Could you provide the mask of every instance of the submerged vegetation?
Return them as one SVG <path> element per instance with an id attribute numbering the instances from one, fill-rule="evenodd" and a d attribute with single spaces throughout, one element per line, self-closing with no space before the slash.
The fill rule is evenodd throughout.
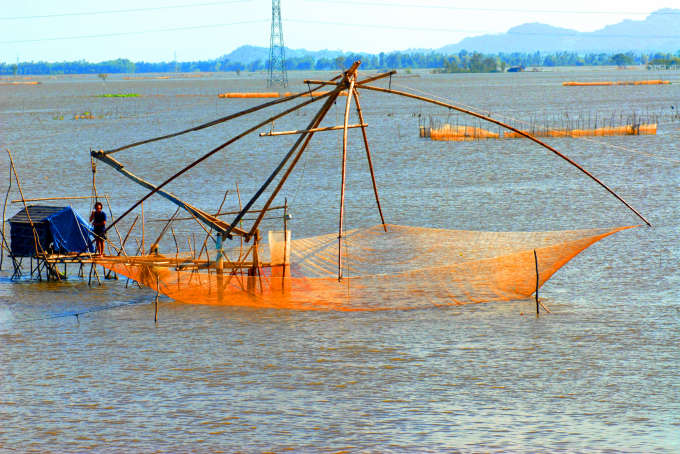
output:
<path id="1" fill-rule="evenodd" d="M 97 95 L 94 97 L 114 98 L 118 98 L 137 97 L 141 97 L 141 95 L 136 93 L 130 93 L 126 94 L 109 94 Z"/>

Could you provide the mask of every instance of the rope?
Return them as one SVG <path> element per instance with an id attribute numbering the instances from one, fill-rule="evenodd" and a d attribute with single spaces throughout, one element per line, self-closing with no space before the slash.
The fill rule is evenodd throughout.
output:
<path id="1" fill-rule="evenodd" d="M 79 315 L 107 310 L 115 309 L 123 307 L 145 304 L 151 304 L 147 301 L 135 301 L 137 302 L 124 303 L 116 305 L 104 306 L 96 308 L 52 316 L 31 319 L 17 320 L 12 323 L 24 323 L 38 321 L 49 320 L 74 316 L 79 318 Z M 8 323 L 4 323 L 1 325 L 10 325 L 12 322 Z"/>

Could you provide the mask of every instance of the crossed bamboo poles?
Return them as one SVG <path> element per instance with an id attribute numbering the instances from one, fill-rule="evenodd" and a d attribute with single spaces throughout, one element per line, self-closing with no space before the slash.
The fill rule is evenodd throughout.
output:
<path id="1" fill-rule="evenodd" d="M 377 205 L 383 227 L 387 230 L 379 198 L 362 111 L 360 106 L 357 88 L 397 95 L 430 103 L 464 113 L 501 126 L 529 139 L 549 150 L 581 171 L 609 192 L 649 226 L 652 226 L 645 218 L 621 197 L 596 177 L 572 160 L 552 147 L 525 132 L 487 116 L 440 101 L 399 91 L 371 86 L 367 84 L 391 76 L 397 72 L 392 71 L 357 81 L 357 71 L 361 63 L 357 61 L 347 70 L 329 81 L 305 80 L 309 87 L 309 91 L 270 102 L 180 132 L 130 144 L 113 150 L 91 152 L 93 157 L 109 165 L 127 177 L 151 191 L 131 207 L 108 227 L 111 228 L 152 195 L 157 193 L 189 212 L 199 220 L 227 238 L 237 235 L 242 237 L 247 243 L 254 236 L 256 243 L 259 239 L 259 226 L 264 216 L 302 156 L 313 136 L 317 132 L 339 129 L 339 126 L 328 128 L 319 128 L 320 124 L 342 91 L 347 90 L 343 130 L 342 175 L 338 245 L 338 279 L 342 280 L 342 247 L 344 212 L 348 129 L 361 128 Z M 286 115 L 320 100 L 326 100 L 306 129 L 275 134 L 260 134 L 267 135 L 300 134 L 298 139 L 257 192 L 229 224 L 197 208 L 162 190 L 169 183 L 218 152 L 249 134 Z M 308 94 L 311 99 L 271 117 L 222 144 L 193 162 L 156 187 L 125 170 L 123 165 L 108 155 L 136 146 L 177 136 L 207 128 L 278 104 L 296 99 Z M 284 169 L 284 173 L 249 230 L 236 227 Z M 355 102 L 360 125 L 348 125 L 352 98 Z M 325 86 L 335 87 L 332 91 L 314 96 L 314 92 Z"/>

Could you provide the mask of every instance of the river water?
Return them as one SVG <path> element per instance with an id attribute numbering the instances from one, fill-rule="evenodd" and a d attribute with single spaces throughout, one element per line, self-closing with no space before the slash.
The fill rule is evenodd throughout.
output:
<path id="1" fill-rule="evenodd" d="M 565 266 L 541 290 L 541 299 L 552 312 L 535 317 L 533 299 L 411 311 L 349 312 L 278 310 L 188 305 L 161 298 L 158 324 L 153 321 L 154 292 L 111 279 L 93 287 L 73 274 L 62 284 L 10 279 L 7 258 L 0 276 L 0 451 L 238 452 L 677 452 L 680 448 L 680 405 L 678 401 L 680 315 L 678 267 L 680 130 L 672 108 L 680 99 L 680 84 L 657 86 L 562 87 L 565 79 L 617 78 L 622 71 L 582 70 L 517 74 L 439 75 L 391 79 L 392 89 L 414 90 L 517 119 L 639 112 L 664 115 L 656 136 L 599 137 L 593 140 L 545 139 L 605 181 L 654 225 L 623 231 L 594 245 Z M 461 142 L 435 142 L 418 138 L 418 115 L 446 117 L 447 109 L 383 94 L 363 92 L 361 97 L 383 209 L 388 223 L 465 230 L 512 231 L 568 230 L 642 224 L 638 218 L 596 184 L 547 151 L 524 140 Z M 11 150 L 26 198 L 90 195 L 93 191 L 89 149 L 111 149 L 131 142 L 188 128 L 260 103 L 258 99 L 218 99 L 217 93 L 265 90 L 265 74 L 129 80 L 112 75 L 105 82 L 94 76 L 40 78 L 42 85 L 0 86 L 0 145 Z M 295 138 L 250 136 L 234 144 L 169 185 L 171 192 L 197 206 L 216 211 L 229 189 L 223 210 L 238 210 L 237 182 L 242 199 L 249 200 Z M 338 132 L 316 134 L 309 150 L 279 196 L 291 205 L 293 238 L 330 233 L 337 229 L 340 180 L 341 139 Z M 125 151 L 114 156 L 131 171 L 156 184 L 211 149 L 281 109 L 277 107 L 203 131 Z M 347 229 L 379 224 L 360 134 L 353 129 L 349 141 Z M 146 192 L 101 163 L 96 174 L 97 193 L 109 195 L 114 215 L 120 215 Z M 138 221 L 131 237 L 149 246 L 175 208 L 156 196 L 145 204 L 145 232 Z M 317 109 L 317 103 L 274 123 L 274 130 L 304 129 Z M 205 234 L 192 222 L 175 222 L 175 233 L 181 244 Z M 9 161 L 0 154 L 0 194 L 8 192 Z M 291 91 L 304 90 L 303 77 L 330 77 L 324 73 L 291 74 Z M 342 122 L 344 97 L 323 122 L 330 126 Z M 105 93 L 140 93 L 143 97 L 122 99 L 93 97 Z M 67 202 L 86 216 L 91 208 L 88 199 Z M 123 236 L 141 210 L 137 210 L 118 224 Z M 650 73 L 627 71 L 625 78 L 650 77 Z M 21 209 L 18 203 L 8 205 L 6 219 Z M 264 230 L 281 226 L 277 219 L 267 221 Z M 161 247 L 174 250 L 174 241 L 166 237 Z M 20 198 L 15 181 L 9 200 Z M 87 112 L 101 119 L 73 119 Z"/>

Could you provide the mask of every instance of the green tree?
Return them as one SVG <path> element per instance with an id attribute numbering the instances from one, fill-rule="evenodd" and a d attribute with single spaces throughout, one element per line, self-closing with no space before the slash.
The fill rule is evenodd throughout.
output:
<path id="1" fill-rule="evenodd" d="M 611 61 L 617 65 L 620 68 L 633 63 L 633 59 L 630 56 L 620 53 L 611 57 Z"/>
<path id="2" fill-rule="evenodd" d="M 16 64 L 12 64 L 14 65 L 11 65 L 12 74 L 15 76 L 16 76 L 18 71 L 18 66 Z"/>
<path id="3" fill-rule="evenodd" d="M 344 62 L 345 58 L 342 56 L 338 56 L 335 60 L 335 64 L 338 69 L 343 70 L 345 69 Z"/>

